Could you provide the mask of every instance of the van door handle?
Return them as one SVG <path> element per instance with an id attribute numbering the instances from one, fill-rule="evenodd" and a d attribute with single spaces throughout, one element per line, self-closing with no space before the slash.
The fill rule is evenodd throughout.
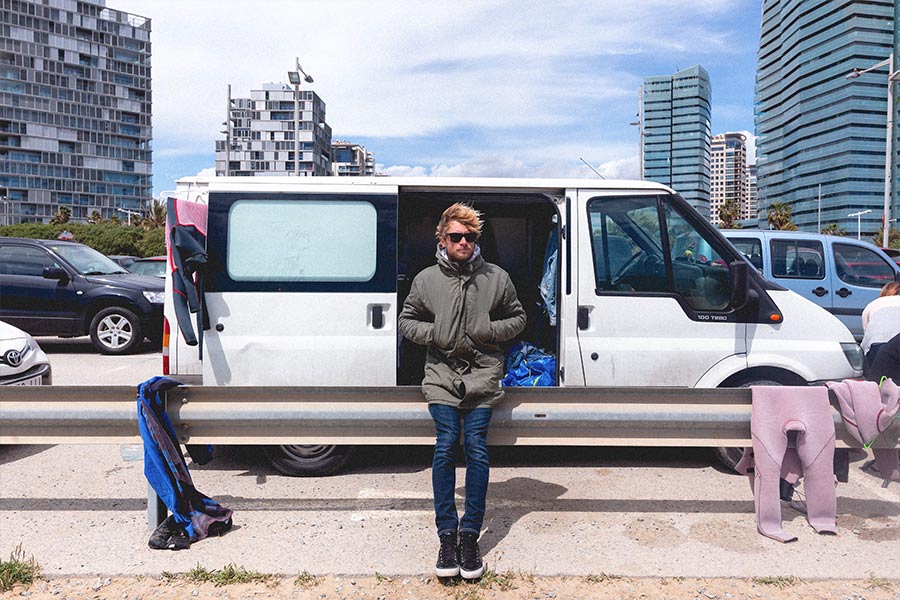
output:
<path id="1" fill-rule="evenodd" d="M 373 329 L 382 329 L 384 326 L 384 316 L 383 307 L 380 305 L 371 305 L 371 321 Z"/>
<path id="2" fill-rule="evenodd" d="M 824 287 L 820 286 L 812 290 L 813 294 L 819 297 L 821 297 L 827 294 L 827 290 Z"/>
<path id="3" fill-rule="evenodd" d="M 842 298 L 845 298 L 852 294 L 852 293 L 853 292 L 846 288 L 842 288 L 838 290 L 835 293 Z"/>
<path id="4" fill-rule="evenodd" d="M 586 330 L 589 328 L 590 324 L 589 310 L 588 307 L 578 307 L 577 314 L 577 328 L 580 330 Z"/>

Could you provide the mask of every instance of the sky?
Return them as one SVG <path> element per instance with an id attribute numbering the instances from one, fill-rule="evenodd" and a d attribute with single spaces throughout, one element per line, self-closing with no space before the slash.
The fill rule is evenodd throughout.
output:
<path id="1" fill-rule="evenodd" d="M 377 171 L 390 175 L 549 177 L 596 177 L 585 161 L 607 178 L 639 178 L 637 114 L 639 88 L 645 76 L 668 75 L 699 63 L 709 72 L 712 86 L 712 133 L 753 132 L 753 94 L 762 0 L 596 0 L 579 2 L 398 0 L 106 0 L 109 7 L 150 18 L 152 50 L 154 194 L 174 188 L 174 180 L 214 169 L 214 145 L 226 116 L 227 85 L 235 97 L 245 97 L 264 83 L 285 82 L 296 58 L 315 82 L 301 87 L 315 91 L 326 104 L 326 119 L 336 140 L 351 140 L 374 152 Z"/>

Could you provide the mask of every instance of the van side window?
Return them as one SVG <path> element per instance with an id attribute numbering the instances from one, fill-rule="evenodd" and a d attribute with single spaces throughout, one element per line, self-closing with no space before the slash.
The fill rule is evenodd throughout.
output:
<path id="1" fill-rule="evenodd" d="M 873 251 L 855 245 L 835 243 L 833 247 L 835 258 L 837 275 L 844 283 L 866 287 L 879 288 L 894 280 L 894 269 Z"/>
<path id="2" fill-rule="evenodd" d="M 60 266 L 49 254 L 39 249 L 20 246 L 0 246 L 0 273 L 11 275 L 33 276 L 42 277 L 43 268 Z"/>
<path id="3" fill-rule="evenodd" d="M 639 196 L 616 198 L 596 198 L 589 201 L 588 206 L 597 293 L 608 292 L 664 293 L 680 295 L 693 310 L 727 310 L 730 297 L 730 270 L 721 250 L 713 248 L 704 235 L 699 232 L 689 220 L 667 203 L 661 220 L 655 196 Z M 664 239 L 668 240 L 668 248 L 664 249 Z"/>
<path id="4" fill-rule="evenodd" d="M 760 240 L 751 238 L 744 239 L 740 238 L 729 238 L 732 243 L 750 262 L 756 269 L 763 270 L 762 251 L 762 245 Z"/>
<path id="5" fill-rule="evenodd" d="M 377 212 L 371 203 L 363 201 L 346 201 L 334 202 L 320 201 L 296 202 L 281 200 L 256 200 L 251 202 L 237 201 L 231 207 L 228 222 L 228 245 L 226 265 L 228 275 L 233 281 L 360 282 L 369 281 L 376 272 Z"/>
<path id="6" fill-rule="evenodd" d="M 774 277 L 780 278 L 803 279 L 824 279 L 825 273 L 824 249 L 821 242 L 813 240 L 792 240 L 774 239 L 770 242 L 772 258 L 772 272 Z"/>

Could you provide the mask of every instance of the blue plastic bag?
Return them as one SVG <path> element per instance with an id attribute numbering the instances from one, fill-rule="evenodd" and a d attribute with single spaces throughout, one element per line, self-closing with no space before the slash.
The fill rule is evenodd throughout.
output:
<path id="1" fill-rule="evenodd" d="M 552 386 L 556 385 L 556 357 L 527 342 L 518 342 L 508 352 L 506 358 L 506 374 L 502 382 L 505 387 L 529 387 Z"/>

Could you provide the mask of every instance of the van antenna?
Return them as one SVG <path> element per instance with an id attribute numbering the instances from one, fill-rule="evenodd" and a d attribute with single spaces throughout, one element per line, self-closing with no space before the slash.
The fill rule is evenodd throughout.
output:
<path id="1" fill-rule="evenodd" d="M 589 163 L 582 158 L 583 157 L 579 157 L 579 161 L 580 160 L 586 165 L 596 174 L 602 179 L 607 179 Z"/>

